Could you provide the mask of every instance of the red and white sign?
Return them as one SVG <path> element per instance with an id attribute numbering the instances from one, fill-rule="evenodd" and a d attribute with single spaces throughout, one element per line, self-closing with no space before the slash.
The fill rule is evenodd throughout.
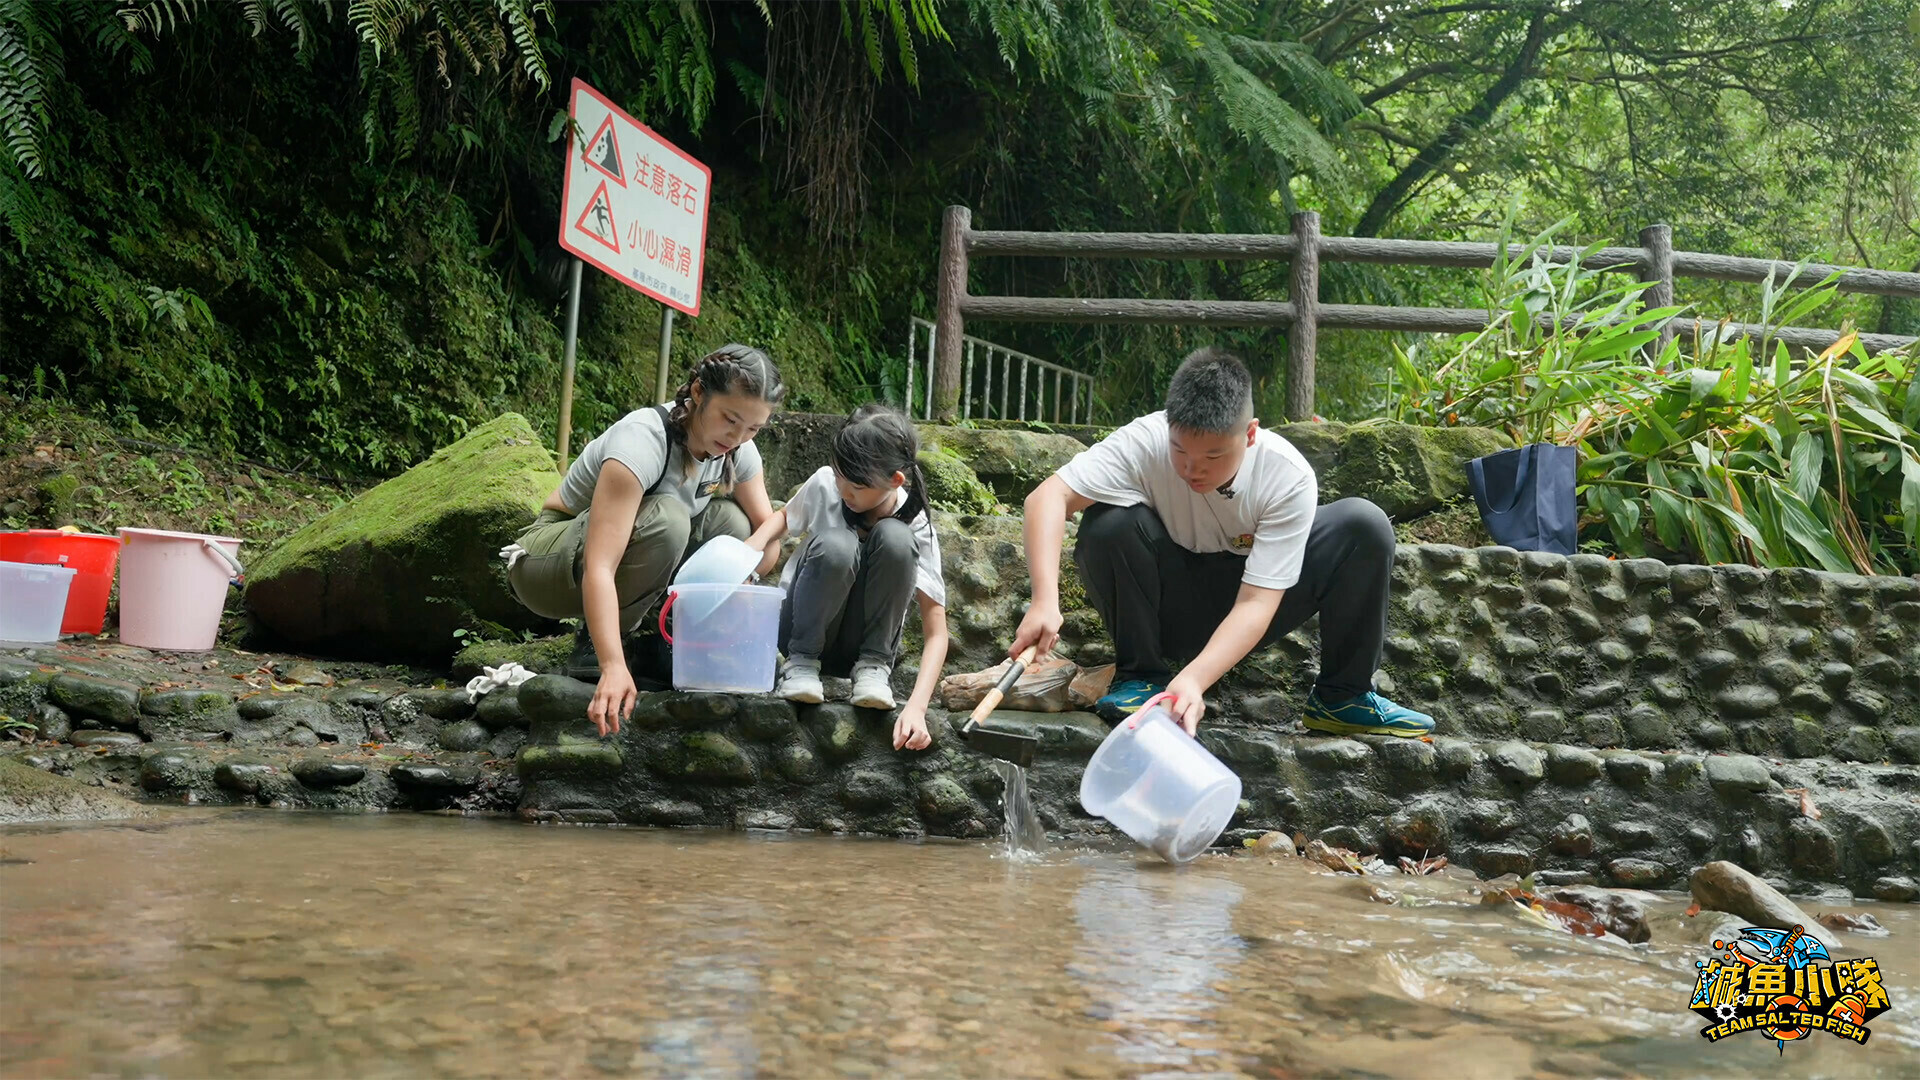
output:
<path id="1" fill-rule="evenodd" d="M 621 110 L 577 77 L 572 83 L 570 114 L 578 127 L 569 140 L 560 233 L 560 246 L 629 286 L 689 315 L 699 315 L 711 175 L 709 169 Z"/>

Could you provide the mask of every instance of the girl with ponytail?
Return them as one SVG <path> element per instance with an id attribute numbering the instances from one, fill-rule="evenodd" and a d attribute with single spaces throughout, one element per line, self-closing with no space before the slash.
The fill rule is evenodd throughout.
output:
<path id="1" fill-rule="evenodd" d="M 617 731 L 632 709 L 638 692 L 627 661 L 627 648 L 658 639 L 628 639 L 663 594 L 683 559 L 708 540 L 723 534 L 745 539 L 773 516 L 758 452 L 752 441 L 784 397 L 785 387 L 772 361 L 759 349 L 731 343 L 701 358 L 670 402 L 638 409 L 619 420 L 583 448 L 534 522 L 506 550 L 509 581 L 520 602 L 539 615 L 584 620 L 567 675 L 599 683 L 588 712 L 603 736 Z"/>
<path id="2" fill-rule="evenodd" d="M 780 648 L 787 658 L 776 693 L 792 701 L 812 703 L 824 699 L 822 673 L 852 676 L 851 704 L 861 708 L 894 709 L 892 679 L 909 603 L 918 598 L 924 641 L 918 679 L 894 726 L 894 748 L 923 749 L 931 744 L 924 717 L 949 647 L 940 552 L 926 504 L 926 483 L 917 463 L 918 441 L 914 428 L 902 414 L 884 405 L 869 404 L 850 414 L 835 436 L 832 463 L 813 474 L 781 511 L 773 513 L 747 543 L 760 551 L 775 552 L 788 531 L 808 538 L 788 561 L 781 582 L 787 593 L 780 620 Z"/>

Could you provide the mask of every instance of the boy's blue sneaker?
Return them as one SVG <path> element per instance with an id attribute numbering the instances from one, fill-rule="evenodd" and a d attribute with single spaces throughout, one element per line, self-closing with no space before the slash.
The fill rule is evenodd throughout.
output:
<path id="1" fill-rule="evenodd" d="M 1302 722 L 1308 729 L 1342 735 L 1373 734 L 1412 738 L 1431 734 L 1435 723 L 1430 716 L 1401 706 L 1372 691 L 1333 705 L 1326 704 L 1315 691 L 1309 698 Z"/>
<path id="2" fill-rule="evenodd" d="M 1107 693 L 1094 703 L 1094 713 L 1110 724 L 1116 724 L 1134 714 L 1152 698 L 1165 691 L 1166 686 L 1142 680 L 1128 680 L 1111 687 Z"/>

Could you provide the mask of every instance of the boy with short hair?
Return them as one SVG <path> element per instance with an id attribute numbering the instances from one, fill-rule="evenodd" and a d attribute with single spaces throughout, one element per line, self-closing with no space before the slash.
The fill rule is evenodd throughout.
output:
<path id="1" fill-rule="evenodd" d="M 1170 383 L 1165 411 L 1139 418 L 1080 454 L 1032 492 L 1025 502 L 1025 543 L 1031 578 L 1031 603 L 1010 651 L 1014 656 L 1031 644 L 1050 652 L 1062 624 L 1057 587 L 1065 518 L 1084 510 L 1074 557 L 1090 602 L 1099 613 L 1115 646 L 1116 682 L 1095 708 L 1110 723 L 1131 715 L 1162 690 L 1173 695 L 1173 710 L 1190 734 L 1205 711 L 1204 692 L 1244 657 L 1320 614 L 1321 670 L 1303 716 L 1307 728 L 1342 734 L 1426 735 L 1434 721 L 1372 691 L 1383 645 L 1395 540 L 1387 515 L 1365 499 L 1349 498 L 1318 507 L 1315 473 L 1294 447 L 1254 418 L 1250 375 L 1238 358 L 1210 346 L 1187 356 Z"/>

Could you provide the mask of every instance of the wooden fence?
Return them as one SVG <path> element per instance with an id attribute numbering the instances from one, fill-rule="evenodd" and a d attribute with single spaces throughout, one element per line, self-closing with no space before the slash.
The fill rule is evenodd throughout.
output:
<path id="1" fill-rule="evenodd" d="M 936 307 L 934 414 L 951 420 L 960 393 L 966 320 L 1289 327 L 1286 414 L 1293 421 L 1313 415 L 1316 342 L 1319 328 L 1444 333 L 1475 332 L 1487 326 L 1491 315 L 1486 310 L 1321 303 L 1318 296 L 1319 265 L 1331 261 L 1487 269 L 1496 263 L 1497 244 L 1322 236 L 1317 212 L 1297 213 L 1289 234 L 1074 233 L 974 230 L 969 208 L 949 206 L 943 224 Z M 1254 260 L 1292 260 L 1288 301 L 1272 301 L 1056 298 L 970 295 L 967 286 L 969 261 L 976 256 Z M 1650 285 L 1643 296 L 1649 308 L 1673 305 L 1676 276 L 1740 282 L 1787 281 L 1795 265 L 1779 261 L 1672 250 L 1670 226 L 1655 225 L 1641 231 L 1639 247 L 1607 247 L 1582 258 L 1588 267 L 1633 273 Z M 1793 286 L 1810 287 L 1837 273 L 1840 290 L 1920 299 L 1920 274 L 1815 264 L 1802 266 Z M 1792 346 L 1821 349 L 1840 336 L 1831 329 L 1730 324 L 1729 336 L 1768 334 Z M 1860 334 L 1869 350 L 1897 349 L 1917 339 L 1898 335 Z M 1558 264 L 1570 261 L 1585 249 L 1561 246 L 1540 249 L 1543 257 Z M 1511 245 L 1510 258 L 1524 254 L 1524 245 Z"/>

